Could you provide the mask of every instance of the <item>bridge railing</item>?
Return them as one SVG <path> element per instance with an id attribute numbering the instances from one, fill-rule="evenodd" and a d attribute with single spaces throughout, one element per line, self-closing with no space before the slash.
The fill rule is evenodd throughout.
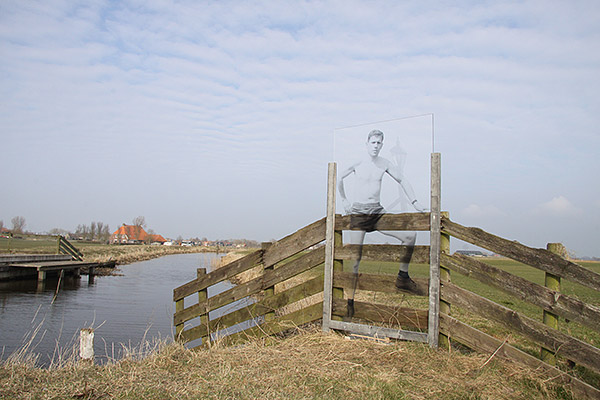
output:
<path id="1" fill-rule="evenodd" d="M 57 237 L 57 254 L 64 254 L 71 255 L 74 260 L 83 261 L 83 254 L 65 238 L 59 234 Z"/>

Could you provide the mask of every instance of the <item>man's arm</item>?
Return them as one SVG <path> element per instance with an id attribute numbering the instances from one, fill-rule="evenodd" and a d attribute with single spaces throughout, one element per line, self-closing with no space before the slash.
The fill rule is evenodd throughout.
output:
<path id="1" fill-rule="evenodd" d="M 338 182 L 337 187 L 339 192 L 343 207 L 347 214 L 351 212 L 351 205 L 346 196 L 344 184 L 343 180 L 352 173 L 355 172 L 356 165 L 352 165 L 341 173 L 338 177 Z"/>
<path id="2" fill-rule="evenodd" d="M 401 186 L 409 201 L 416 211 L 423 212 L 424 208 L 420 205 L 417 199 L 411 184 L 405 178 L 400 172 L 392 163 L 388 161 L 386 172 Z"/>

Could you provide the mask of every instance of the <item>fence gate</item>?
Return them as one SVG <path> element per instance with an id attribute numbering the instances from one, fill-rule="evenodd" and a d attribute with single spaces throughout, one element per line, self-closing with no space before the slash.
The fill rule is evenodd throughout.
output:
<path id="1" fill-rule="evenodd" d="M 427 329 L 427 333 L 340 320 L 339 311 L 343 304 L 343 281 L 348 282 L 348 273 L 343 272 L 343 259 L 351 259 L 356 250 L 352 245 L 343 246 L 341 230 L 350 229 L 349 216 L 335 215 L 336 181 L 336 163 L 330 163 L 328 167 L 328 179 L 325 256 L 323 314 L 323 331 L 327 332 L 331 329 L 341 330 L 356 334 L 422 342 L 427 342 L 431 347 L 438 348 L 440 299 L 441 204 L 440 153 L 431 153 L 431 213 L 385 214 L 378 223 L 380 230 L 430 230 L 430 246 L 417 246 L 409 252 L 413 259 L 427 260 L 430 266 L 428 284 L 418 282 L 418 289 L 429 296 L 429 308 L 427 313 L 420 313 L 415 310 L 406 310 L 400 311 L 389 308 L 384 312 L 398 320 L 405 318 L 412 321 L 411 325 Z M 403 246 L 373 245 L 363 245 L 362 254 L 363 260 L 371 254 L 379 260 L 386 261 L 402 258 Z M 367 275 L 364 289 L 390 286 L 395 289 L 393 282 L 390 278 L 378 278 Z M 422 324 L 424 320 L 428 321 L 426 325 Z M 335 316 L 334 310 L 338 311 Z"/>

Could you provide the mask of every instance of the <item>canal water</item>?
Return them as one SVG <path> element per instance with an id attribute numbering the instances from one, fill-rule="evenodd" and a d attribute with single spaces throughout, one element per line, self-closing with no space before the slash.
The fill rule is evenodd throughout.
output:
<path id="1" fill-rule="evenodd" d="M 58 279 L 49 279 L 43 288 L 38 288 L 36 280 L 10 281 L 0 282 L 0 359 L 5 360 L 12 354 L 25 348 L 29 354 L 39 354 L 38 364 L 42 366 L 51 365 L 79 350 L 79 329 L 92 327 L 95 331 L 94 348 L 97 362 L 101 363 L 122 358 L 128 350 L 141 351 L 158 340 L 172 341 L 174 335 L 173 316 L 175 306 L 172 299 L 173 289 L 196 278 L 196 268 L 205 267 L 210 272 L 211 263 L 218 255 L 211 253 L 172 255 L 119 267 L 122 276 L 97 276 L 91 284 L 85 275 L 78 279 L 72 278 L 64 279 L 55 298 Z M 231 287 L 226 281 L 225 285 L 210 287 L 208 295 L 212 296 Z"/>

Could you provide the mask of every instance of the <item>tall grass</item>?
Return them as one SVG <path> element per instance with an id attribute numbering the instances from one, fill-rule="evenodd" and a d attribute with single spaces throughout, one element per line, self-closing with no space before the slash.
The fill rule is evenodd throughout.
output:
<path id="1" fill-rule="evenodd" d="M 402 342 L 381 343 L 367 340 L 350 340 L 339 334 L 323 334 L 316 328 L 296 330 L 295 334 L 287 337 L 252 340 L 243 346 L 227 347 L 217 343 L 209 349 L 198 351 L 189 350 L 179 343 L 159 343 L 145 347 L 143 357 L 132 356 L 101 366 L 75 363 L 48 370 L 36 369 L 27 364 L 3 363 L 0 367 L 0 397 L 15 399 L 71 399 L 75 398 L 98 399 L 106 398 L 121 399 L 340 399 L 572 399 L 563 387 L 528 369 L 488 356 L 431 350 L 422 344 Z"/>

